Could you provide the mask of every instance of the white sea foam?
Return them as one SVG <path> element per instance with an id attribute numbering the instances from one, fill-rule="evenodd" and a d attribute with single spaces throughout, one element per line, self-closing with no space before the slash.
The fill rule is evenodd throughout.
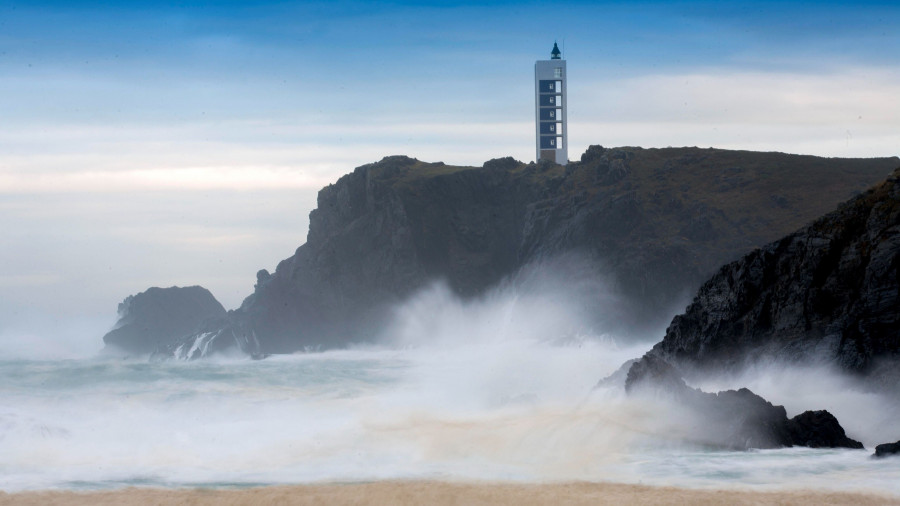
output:
<path id="1" fill-rule="evenodd" d="M 591 390 L 598 377 L 612 371 L 629 352 L 590 340 L 566 346 L 521 342 L 439 349 L 373 349 L 290 356 L 261 361 L 140 363 L 103 361 L 7 362 L 0 364 L 5 380 L 0 392 L 0 489 L 67 488 L 103 488 L 136 484 L 205 486 L 410 478 L 512 480 L 519 481 L 600 480 L 706 487 L 813 487 L 873 490 L 900 494 L 900 471 L 859 451 L 792 449 L 741 453 L 705 451 L 682 444 L 659 406 L 630 400 L 614 389 Z"/>
<path id="2" fill-rule="evenodd" d="M 826 366 L 794 365 L 779 363 L 758 363 L 734 375 L 714 377 L 697 382 L 696 386 L 709 391 L 746 387 L 773 403 L 785 406 L 789 417 L 807 410 L 827 410 L 836 416 L 849 436 L 860 441 L 868 447 L 900 439 L 900 407 L 895 396 L 888 396 L 862 388 L 857 379 Z"/>
<path id="3" fill-rule="evenodd" d="M 627 360 L 641 355 L 650 344 L 618 336 L 593 334 L 564 306 L 565 299 L 512 290 L 472 303 L 459 301 L 438 285 L 399 309 L 388 340 L 381 346 L 320 353 L 277 356 L 258 361 L 236 359 L 153 363 L 104 359 L 0 361 L 0 489 L 8 491 L 48 488 L 84 489 L 144 485 L 167 486 L 221 486 L 415 478 L 501 480 L 533 482 L 591 480 L 699 487 L 816 488 L 877 491 L 900 495 L 900 467 L 871 459 L 867 451 L 793 449 L 745 452 L 722 452 L 699 449 L 680 440 L 677 410 L 662 401 L 626 398 L 620 389 L 593 387 Z M 871 443 L 890 440 L 886 424 L 865 422 L 880 413 L 866 395 L 828 389 L 846 409 L 841 410 L 813 385 L 798 387 L 786 370 L 780 378 L 774 370 L 738 379 L 791 411 L 833 408 L 852 437 Z M 725 380 L 710 379 L 707 386 L 729 386 Z"/>

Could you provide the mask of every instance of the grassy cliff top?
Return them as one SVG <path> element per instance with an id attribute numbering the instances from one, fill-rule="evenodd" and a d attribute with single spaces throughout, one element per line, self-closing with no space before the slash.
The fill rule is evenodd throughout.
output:
<path id="1" fill-rule="evenodd" d="M 900 165 L 900 158 L 829 158 L 773 152 L 758 152 L 691 147 L 646 149 L 638 147 L 605 148 L 592 145 L 578 161 L 562 166 L 547 162 L 525 163 L 507 157 L 488 161 L 480 168 L 424 162 L 403 156 L 393 156 L 363 167 L 373 177 L 404 191 L 421 194 L 425 187 L 444 177 L 476 177 L 477 171 L 501 173 L 511 185 L 524 185 L 540 189 L 548 203 L 557 206 L 571 200 L 571 206 L 595 205 L 600 201 L 631 200 L 640 208 L 640 219 L 636 219 L 627 239 L 635 248 L 650 242 L 690 248 L 713 248 L 721 252 L 708 258 L 732 259 L 753 248 L 787 234 L 834 209 L 837 205 L 882 180 Z M 704 265 L 704 269 L 714 269 L 717 265 Z"/>

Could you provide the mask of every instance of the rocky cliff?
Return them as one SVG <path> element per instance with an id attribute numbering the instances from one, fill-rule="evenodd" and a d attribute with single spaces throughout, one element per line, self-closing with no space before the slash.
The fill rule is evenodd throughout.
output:
<path id="1" fill-rule="evenodd" d="M 648 354 L 628 369 L 625 388 L 629 395 L 650 395 L 658 400 L 662 398 L 673 403 L 666 415 L 671 422 L 670 430 L 678 433 L 680 439 L 704 446 L 734 450 L 742 450 L 804 446 L 814 448 L 841 448 L 864 449 L 861 443 L 848 437 L 836 418 L 826 410 L 806 411 L 788 420 L 784 406 L 775 406 L 746 388 L 709 393 L 687 386 L 676 369 L 664 360 L 652 354 Z"/>
<path id="2" fill-rule="evenodd" d="M 206 325 L 215 327 L 223 325 L 226 311 L 208 290 L 199 286 L 162 288 L 154 287 L 135 295 L 128 296 L 118 307 L 118 320 L 114 328 L 102 338 L 109 351 L 143 355 L 151 353 L 184 337 L 194 335 Z"/>
<path id="3" fill-rule="evenodd" d="M 857 160 L 691 148 L 647 149 L 590 147 L 579 162 L 564 167 L 548 163 L 524 164 L 509 158 L 489 161 L 481 168 L 457 167 L 394 156 L 359 168 L 319 192 L 317 208 L 311 214 L 307 242 L 272 272 L 259 271 L 255 290 L 220 328 L 209 328 L 192 338 L 235 343 L 249 353 L 282 353 L 307 348 L 326 348 L 374 338 L 392 305 L 435 280 L 443 280 L 461 297 L 476 297 L 529 264 L 575 252 L 602 267 L 614 292 L 624 301 L 614 321 L 631 329 L 662 327 L 686 294 L 691 293 L 720 265 L 756 247 L 794 230 L 880 179 L 900 162 L 896 158 Z M 165 353 L 179 355 L 176 350 L 197 349 L 193 344 L 183 342 L 166 348 Z"/>
<path id="4" fill-rule="evenodd" d="M 749 361 L 774 360 L 793 362 L 824 362 L 865 378 L 868 384 L 896 387 L 900 360 L 900 169 L 896 169 L 889 178 L 804 228 L 749 253 L 741 259 L 723 267 L 701 287 L 694 300 L 682 315 L 675 317 L 662 340 L 648 353 L 678 366 L 683 372 L 738 369 Z"/>

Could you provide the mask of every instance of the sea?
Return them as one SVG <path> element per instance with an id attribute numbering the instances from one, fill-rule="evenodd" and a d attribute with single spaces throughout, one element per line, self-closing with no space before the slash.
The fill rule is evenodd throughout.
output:
<path id="1" fill-rule="evenodd" d="M 596 387 L 599 380 L 647 349 L 647 344 L 625 345 L 607 336 L 587 336 L 562 342 L 520 338 L 428 346 L 377 346 L 269 357 L 259 361 L 236 356 L 188 362 L 92 357 L 47 360 L 22 358 L 0 361 L 0 490 L 9 492 L 48 489 L 83 491 L 137 487 L 234 488 L 289 484 L 366 482 L 376 480 L 428 480 L 542 483 L 577 481 L 634 483 L 699 488 L 731 488 L 761 490 L 837 490 L 900 494 L 900 459 L 872 459 L 872 444 L 900 438 L 896 411 L 878 414 L 880 399 L 849 390 L 825 395 L 820 390 L 842 385 L 808 372 L 782 370 L 735 379 L 786 405 L 790 417 L 805 409 L 831 409 L 851 435 L 867 444 L 867 450 L 793 448 L 742 452 L 712 450 L 683 442 L 662 403 L 627 398 L 619 387 Z M 711 380 L 707 387 L 728 386 L 724 380 Z"/>
<path id="2" fill-rule="evenodd" d="M 63 337 L 48 335 L 0 340 L 0 490 L 8 492 L 49 489 L 83 491 L 141 487 L 235 488 L 274 485 L 410 480 L 536 483 L 587 481 L 719 489 L 864 491 L 900 496 L 900 459 L 872 459 L 873 445 L 900 440 L 900 410 L 896 402 L 858 389 L 848 379 L 825 369 L 762 365 L 733 376 L 704 378 L 693 385 L 709 392 L 745 386 L 794 415 L 810 409 L 827 409 L 836 416 L 849 435 L 865 444 L 868 450 L 790 448 L 740 452 L 715 450 L 684 437 L 696 433 L 704 418 L 688 417 L 667 399 L 627 396 L 621 383 L 597 384 L 631 359 L 642 356 L 663 334 L 664 328 L 644 338 L 624 327 L 598 326 L 598 315 L 618 322 L 620 304 L 602 285 L 587 283 L 573 291 L 572 279 L 592 280 L 593 276 L 547 276 L 543 268 L 535 283 L 504 286 L 477 300 L 461 300 L 439 283 L 397 306 L 385 331 L 368 341 L 379 343 L 328 351 L 314 350 L 253 360 L 243 356 L 216 356 L 194 361 L 154 361 L 99 353 L 103 341 L 86 331 Z"/>

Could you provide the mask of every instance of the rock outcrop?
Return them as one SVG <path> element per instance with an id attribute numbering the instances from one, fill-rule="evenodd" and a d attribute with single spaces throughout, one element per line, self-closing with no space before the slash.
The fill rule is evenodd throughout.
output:
<path id="1" fill-rule="evenodd" d="M 151 287 L 144 292 L 128 296 L 118 307 L 118 320 L 114 328 L 102 338 L 109 352 L 142 355 L 150 354 L 164 346 L 196 333 L 205 326 L 221 326 L 226 319 L 226 311 L 208 290 L 199 286 L 181 287 L 172 287 L 166 288 Z"/>
<path id="2" fill-rule="evenodd" d="M 881 444 L 876 446 L 873 456 L 874 457 L 880 458 L 892 456 L 900 456 L 900 441 L 897 442 Z"/>
<path id="3" fill-rule="evenodd" d="M 652 349 L 649 355 L 665 359 L 689 375 L 692 371 L 735 370 L 754 360 L 775 360 L 791 362 L 824 362 L 866 379 L 870 385 L 896 387 L 900 375 L 900 257 L 900 168 L 886 180 L 809 225 L 742 258 L 725 266 L 702 286 L 685 313 L 674 318 L 663 340 Z"/>
<path id="4" fill-rule="evenodd" d="M 349 342 L 376 340 L 390 307 L 436 280 L 443 280 L 460 297 L 475 297 L 520 271 L 524 266 L 574 252 L 604 267 L 611 288 L 622 301 L 615 316 L 595 325 L 614 324 L 648 334 L 663 326 L 677 305 L 719 266 L 753 248 L 790 232 L 875 182 L 900 162 L 896 158 L 857 160 L 691 148 L 647 149 L 590 147 L 579 162 L 563 167 L 551 163 L 525 164 L 509 158 L 490 160 L 482 168 L 456 167 L 395 156 L 359 168 L 319 192 L 317 208 L 311 213 L 308 240 L 272 272 L 259 271 L 255 290 L 220 328 L 209 328 L 165 349 L 166 353 L 178 350 L 223 349 L 238 343 L 248 353 L 278 353 L 339 347 Z M 580 297 L 589 306 L 592 297 Z"/>
<path id="5" fill-rule="evenodd" d="M 834 416 L 826 410 L 806 411 L 790 419 L 785 426 L 789 440 L 793 446 L 804 446 L 814 448 L 840 448 L 863 449 L 862 443 L 849 438 Z"/>
<path id="6" fill-rule="evenodd" d="M 647 391 L 672 400 L 692 412 L 703 414 L 704 428 L 691 436 L 709 444 L 730 448 L 757 448 L 792 446 L 862 448 L 861 444 L 847 437 L 837 421 L 828 411 L 808 411 L 788 420 L 783 407 L 773 406 L 746 389 L 710 394 L 688 387 L 682 375 L 733 372 L 757 360 L 774 360 L 795 363 L 826 363 L 863 378 L 868 386 L 891 386 L 886 391 L 895 395 L 900 361 L 900 169 L 896 169 L 887 180 L 845 203 L 809 225 L 724 267 L 701 287 L 691 305 L 669 325 L 664 338 L 639 360 L 627 365 L 626 392 Z M 880 445 L 875 455 L 887 454 L 896 447 Z M 621 370 L 602 383 L 620 378 Z"/>
<path id="7" fill-rule="evenodd" d="M 835 417 L 826 411 L 807 411 L 788 420 L 784 406 L 775 406 L 746 388 L 710 393 L 689 387 L 674 368 L 664 360 L 654 355 L 647 355 L 629 368 L 625 385 L 626 391 L 631 395 L 650 395 L 663 398 L 674 403 L 679 410 L 692 418 L 680 428 L 681 438 L 691 442 L 709 447 L 733 450 L 761 449 L 800 446 L 815 448 L 843 448 L 862 449 L 863 445 L 847 436 Z"/>

